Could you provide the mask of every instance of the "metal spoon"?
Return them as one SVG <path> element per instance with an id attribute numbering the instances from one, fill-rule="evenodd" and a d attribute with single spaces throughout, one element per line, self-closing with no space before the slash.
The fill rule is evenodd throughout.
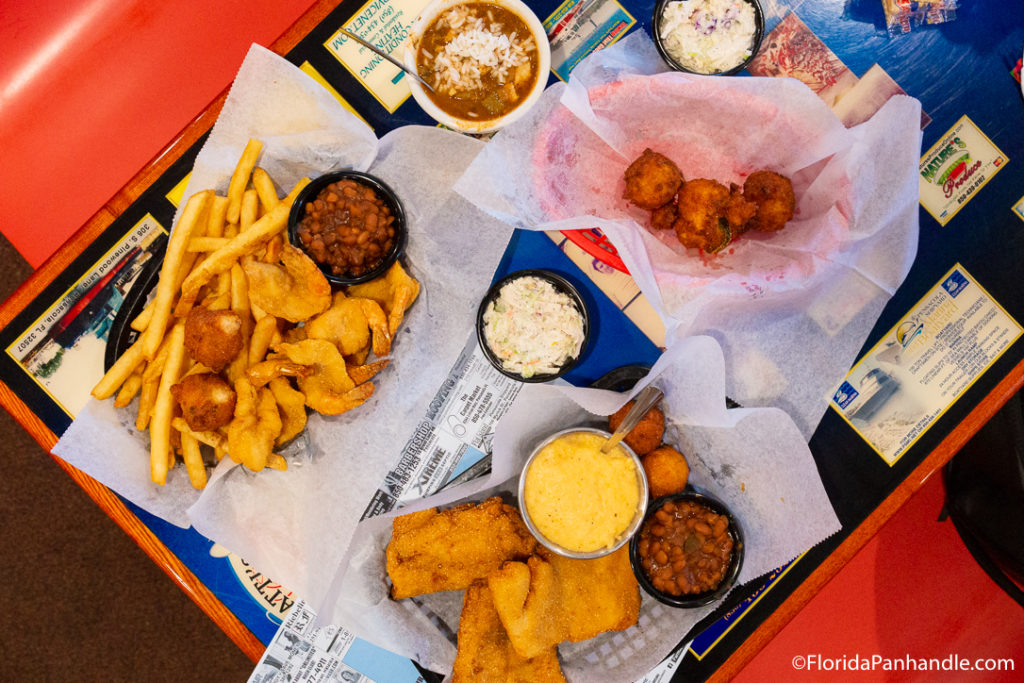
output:
<path id="1" fill-rule="evenodd" d="M 606 443 L 600 450 L 604 453 L 609 453 L 632 429 L 636 427 L 650 409 L 656 405 L 663 397 L 663 392 L 658 388 L 652 385 L 648 385 L 634 398 L 634 404 L 618 427 Z"/>
<path id="2" fill-rule="evenodd" d="M 419 83 L 432 92 L 434 92 L 434 88 L 426 81 L 414 72 L 407 69 L 404 65 L 365 40 L 344 28 L 338 29 L 347 36 L 361 45 L 369 49 L 385 59 L 419 82 Z"/>

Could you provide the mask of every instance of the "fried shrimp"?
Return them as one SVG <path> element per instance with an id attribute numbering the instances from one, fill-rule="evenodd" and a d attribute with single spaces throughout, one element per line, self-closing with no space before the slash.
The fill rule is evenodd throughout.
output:
<path id="1" fill-rule="evenodd" d="M 773 232 L 783 229 L 788 221 L 793 218 L 795 207 L 795 196 L 790 179 L 772 171 L 760 170 L 750 174 L 744 183 L 743 190 L 743 198 L 757 206 L 756 215 L 747 223 L 747 228 L 767 232 Z"/>
<path id="2" fill-rule="evenodd" d="M 652 210 L 670 203 L 683 181 L 683 175 L 675 164 L 665 156 L 648 148 L 625 170 L 625 188 L 624 198 L 639 207 Z"/>
<path id="3" fill-rule="evenodd" d="M 303 321 L 321 313 L 331 305 L 331 292 L 330 285 L 317 265 L 301 251 L 289 245 L 284 245 L 280 254 L 280 264 L 250 260 L 244 263 L 244 272 L 248 279 L 250 302 L 271 315 L 293 322 Z"/>
<path id="4" fill-rule="evenodd" d="M 275 398 L 270 389 L 253 387 L 247 378 L 242 377 L 235 384 L 237 399 L 234 412 L 234 417 L 228 426 L 228 451 L 232 459 L 243 464 L 253 471 L 258 472 L 266 467 L 276 440 L 282 429 L 282 423 Z"/>
<path id="5" fill-rule="evenodd" d="M 336 292 L 330 308 L 305 324 L 307 338 L 324 339 L 337 345 L 344 356 L 354 356 L 369 345 L 372 333 L 373 352 L 380 358 L 390 353 L 391 337 L 386 316 L 379 303 L 369 298 L 347 297 L 342 292 Z"/>
<path id="6" fill-rule="evenodd" d="M 282 343 L 275 347 L 275 351 L 283 354 L 292 362 L 311 367 L 314 371 L 306 377 L 296 377 L 299 388 L 305 396 L 307 405 L 314 410 L 323 414 L 335 415 L 345 412 L 359 406 L 373 395 L 374 385 L 369 381 L 357 386 L 354 380 L 349 376 L 343 356 L 335 345 L 326 340 L 308 339 L 295 344 Z"/>

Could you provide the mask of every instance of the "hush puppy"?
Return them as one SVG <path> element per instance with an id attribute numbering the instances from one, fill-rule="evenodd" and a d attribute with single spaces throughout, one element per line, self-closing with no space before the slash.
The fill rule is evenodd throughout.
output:
<path id="1" fill-rule="evenodd" d="M 699 178 L 684 183 L 679 191 L 677 209 L 678 217 L 673 226 L 680 241 L 686 247 L 700 249 L 708 253 L 715 253 L 726 247 L 735 236 L 742 232 L 746 223 L 756 212 L 757 206 L 743 198 L 736 185 L 731 189 L 714 180 Z"/>
<path id="2" fill-rule="evenodd" d="M 210 373 L 187 375 L 178 383 L 171 387 L 171 393 L 181 406 L 182 415 L 190 428 L 196 431 L 212 431 L 232 421 L 236 400 L 236 393 L 228 383 L 218 375 Z"/>
<path id="3" fill-rule="evenodd" d="M 671 230 L 677 218 L 677 208 L 675 203 L 671 201 L 669 203 L 652 211 L 651 216 L 651 227 L 657 230 Z"/>
<path id="4" fill-rule="evenodd" d="M 211 310 L 198 306 L 190 310 L 186 319 L 184 345 L 191 358 L 217 372 L 227 366 L 242 349 L 244 342 L 242 332 L 242 318 L 232 310 Z"/>
<path id="5" fill-rule="evenodd" d="M 661 444 L 665 428 L 665 417 L 661 409 L 655 406 L 643 417 L 636 427 L 627 434 L 623 440 L 637 455 L 641 456 L 654 450 Z M 609 428 L 613 432 L 617 429 L 635 402 L 631 400 L 615 413 L 609 416 Z"/>
<path id="6" fill-rule="evenodd" d="M 678 451 L 668 446 L 661 446 L 641 458 L 641 462 L 647 478 L 651 497 L 655 499 L 667 495 L 683 491 L 688 480 L 689 468 L 684 456 Z"/>
<path id="7" fill-rule="evenodd" d="M 636 206 L 646 209 L 653 210 L 671 202 L 683 181 L 683 175 L 675 164 L 665 156 L 648 148 L 625 170 L 626 189 L 623 196 Z"/>
<path id="8" fill-rule="evenodd" d="M 783 229 L 788 221 L 793 217 L 795 208 L 795 196 L 790 179 L 777 173 L 766 170 L 759 170 L 750 174 L 744 182 L 743 196 L 747 201 L 755 203 L 757 207 L 756 213 L 746 225 L 747 229 L 771 232 Z"/>

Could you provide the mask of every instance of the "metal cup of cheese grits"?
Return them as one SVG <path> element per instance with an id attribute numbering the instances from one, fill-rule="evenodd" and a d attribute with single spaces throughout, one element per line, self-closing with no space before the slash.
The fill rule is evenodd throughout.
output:
<path id="1" fill-rule="evenodd" d="M 525 463 L 518 486 L 519 508 L 526 525 L 539 542 L 557 554 L 574 559 L 591 559 L 607 555 L 621 548 L 636 533 L 643 521 L 648 504 L 648 485 L 639 457 L 623 442 L 606 454 L 600 452 L 601 447 L 612 434 L 598 428 L 576 427 L 556 432 L 536 446 Z"/>

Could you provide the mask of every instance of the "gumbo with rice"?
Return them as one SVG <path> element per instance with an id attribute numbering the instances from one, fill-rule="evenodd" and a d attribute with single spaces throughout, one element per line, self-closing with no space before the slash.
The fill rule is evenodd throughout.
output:
<path id="1" fill-rule="evenodd" d="M 534 86 L 538 77 L 538 47 L 525 21 L 510 10 L 495 4 L 484 2 L 471 2 L 453 7 L 439 14 L 425 30 L 418 48 L 416 61 L 418 74 L 433 86 L 434 92 L 427 91 L 428 96 L 440 109 L 457 118 L 474 121 L 487 121 L 502 117 L 517 107 L 527 96 Z"/>

